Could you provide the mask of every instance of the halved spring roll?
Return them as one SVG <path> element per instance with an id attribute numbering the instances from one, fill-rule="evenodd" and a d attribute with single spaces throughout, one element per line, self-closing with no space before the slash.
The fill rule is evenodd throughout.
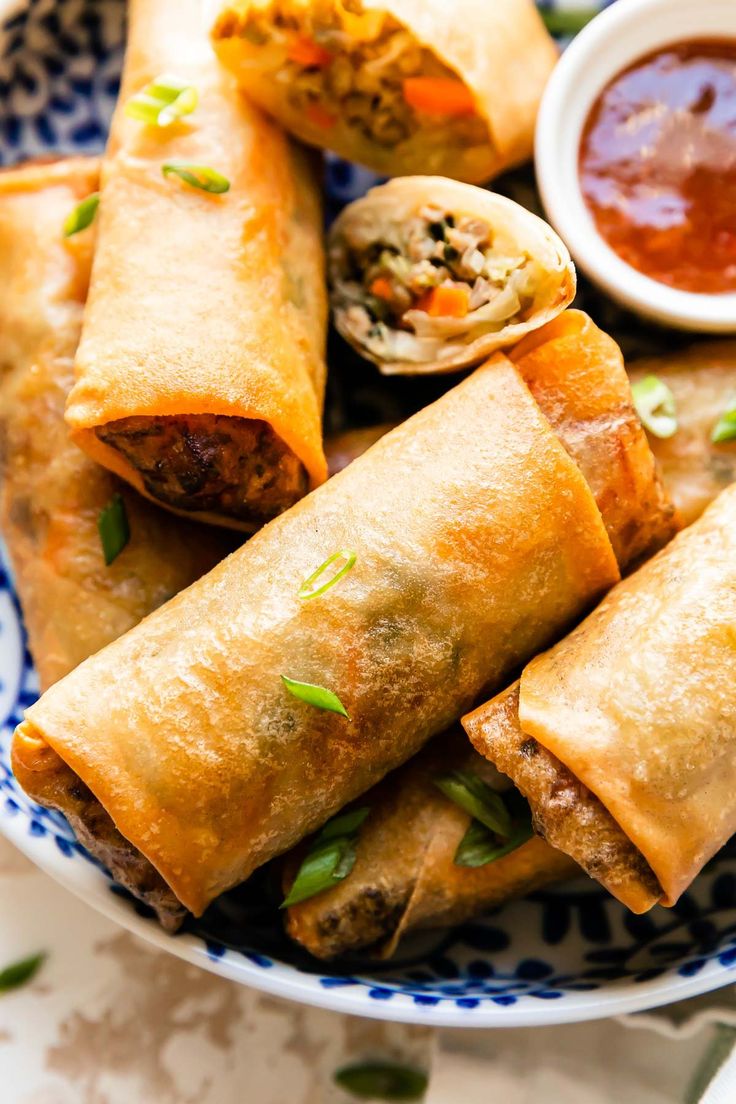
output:
<path id="1" fill-rule="evenodd" d="M 218 65 L 200 25 L 201 7 L 197 0 L 133 0 L 129 6 L 129 36 L 121 95 L 103 165 L 97 247 L 67 420 L 77 443 L 92 457 L 158 503 L 206 521 L 252 530 L 286 509 L 327 476 L 321 433 L 326 313 L 323 266 L 321 202 L 313 163 L 240 95 Z M 130 109 L 150 111 L 153 87 L 182 86 L 198 100 L 194 111 L 162 126 L 129 115 Z M 212 194 L 206 188 L 228 186 L 225 194 Z"/>
<path id="2" fill-rule="evenodd" d="M 358 838 L 356 866 L 340 884 L 288 909 L 288 932 L 317 957 L 330 958 L 380 942 L 383 955 L 392 953 L 400 937 L 413 929 L 435 927 L 464 920 L 521 893 L 568 875 L 576 868 L 568 856 L 538 839 L 529 840 L 501 859 L 472 869 L 455 864 L 456 851 L 472 819 L 438 790 L 436 782 L 443 773 L 456 768 L 484 778 L 483 758 L 451 734 L 439 738 L 416 759 L 390 776 L 374 791 L 360 800 L 372 810 Z M 521 343 L 512 353 L 517 368 L 592 489 L 622 571 L 666 544 L 678 524 L 659 480 L 654 460 L 634 408 L 621 354 L 615 343 L 580 312 L 568 311 Z"/>
<path id="3" fill-rule="evenodd" d="M 262 863 L 289 848 L 408 757 L 568 623 L 619 576 L 616 560 L 593 494 L 513 365 L 500 354 L 441 399 L 385 436 L 359 459 L 252 539 L 205 578 L 46 692 L 17 731 L 17 756 L 50 745 L 91 789 L 122 833 L 160 872 L 181 902 L 195 914 Z M 316 597 L 300 598 L 300 586 L 337 553 L 353 568 Z"/>
<path id="4" fill-rule="evenodd" d="M 573 300 L 576 285 L 574 268 L 565 245 L 546 223 L 511 200 L 479 188 L 442 178 L 421 176 L 397 179 L 373 189 L 344 209 L 331 228 L 328 241 L 328 271 L 335 324 L 342 336 L 385 374 L 417 374 L 450 371 L 476 364 L 498 349 L 514 345 L 521 337 L 555 317 Z"/>
<path id="5" fill-rule="evenodd" d="M 723 340 L 697 343 L 680 352 L 636 361 L 630 367 L 631 382 L 638 385 L 651 376 L 668 386 L 674 399 L 677 428 L 671 436 L 663 437 L 648 431 L 649 442 L 660 466 L 665 483 L 685 524 L 691 524 L 725 487 L 736 480 L 736 369 L 736 342 Z"/>
<path id="6" fill-rule="evenodd" d="M 559 55 L 531 0 L 456 0 L 451 4 L 431 0 L 227 0 L 211 32 L 217 52 L 252 97 L 298 138 L 389 175 L 431 171 L 478 184 L 531 156 L 535 118 L 543 88 Z"/>
<path id="7" fill-rule="evenodd" d="M 672 906 L 708 860 L 736 830 L 733 794 L 736 783 L 736 710 L 732 688 L 736 670 L 736 487 L 729 487 L 696 522 L 651 561 L 619 585 L 571 635 L 526 666 L 519 683 L 462 720 L 475 748 L 513 780 L 530 802 L 537 828 L 553 845 L 565 851 L 634 912 L 643 912 L 657 902 Z"/>
<path id="8" fill-rule="evenodd" d="M 158 510 L 86 456 L 71 442 L 64 421 L 64 402 L 73 382 L 73 356 L 78 340 L 92 254 L 93 229 L 65 240 L 61 229 L 79 201 L 98 188 L 98 162 L 76 159 L 0 172 L 0 242 L 15 263 L 0 272 L 3 347 L 9 355 L 9 372 L 0 389 L 0 525 L 14 570 L 30 647 L 44 689 L 199 577 L 227 554 L 233 542 L 217 531 L 180 520 Z M 121 881 L 158 910 L 163 923 L 174 927 L 184 912 L 160 876 L 119 833 L 86 786 L 48 746 L 39 756 L 16 765 L 21 782 L 32 797 L 65 813 L 80 837 Z M 116 502 L 118 523 L 129 528 L 129 541 L 108 566 L 98 528 L 101 513 Z"/>

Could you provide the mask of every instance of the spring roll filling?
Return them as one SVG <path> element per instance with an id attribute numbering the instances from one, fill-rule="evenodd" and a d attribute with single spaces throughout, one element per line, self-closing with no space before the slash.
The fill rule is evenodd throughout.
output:
<path id="1" fill-rule="evenodd" d="M 250 5 L 241 16 L 226 11 L 214 29 L 215 40 L 239 36 L 257 48 L 256 64 L 280 84 L 289 107 L 313 126 L 327 133 L 340 126 L 366 142 L 390 150 L 419 138 L 431 161 L 431 148 L 446 155 L 447 148 L 487 147 L 491 141 L 487 124 L 477 112 L 473 96 L 463 81 L 428 48 L 420 44 L 400 22 L 384 11 L 364 11 L 360 0 L 324 1 L 305 6 L 283 1 L 264 6 Z"/>
<path id="2" fill-rule="evenodd" d="M 310 479 L 303 465 L 265 421 L 218 415 L 180 415 L 159 417 L 141 416 L 128 417 L 107 423 L 97 430 L 98 439 L 122 454 L 141 476 L 146 490 L 154 499 L 179 510 L 223 514 L 254 525 L 261 525 L 289 508 L 307 493 Z"/>
<path id="3" fill-rule="evenodd" d="M 485 218 L 455 213 L 428 204 L 406 223 L 377 226 L 349 222 L 330 247 L 328 261 L 336 308 L 353 337 L 373 355 L 381 359 L 419 362 L 451 357 L 482 336 L 526 320 L 536 298 L 536 292 L 543 275 L 540 265 L 525 251 L 513 251 Z"/>

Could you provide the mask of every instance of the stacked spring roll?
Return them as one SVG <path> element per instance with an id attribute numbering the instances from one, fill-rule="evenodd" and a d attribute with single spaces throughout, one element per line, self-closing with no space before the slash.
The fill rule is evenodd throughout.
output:
<path id="1" fill-rule="evenodd" d="M 122 89 L 102 173 L 97 246 L 67 419 L 76 442 L 92 457 L 161 505 L 210 521 L 251 530 L 286 509 L 327 476 L 321 433 L 326 313 L 321 235 L 321 206 L 313 163 L 238 93 L 208 47 L 198 0 L 133 0 L 129 6 L 129 35 Z"/>
<path id="2" fill-rule="evenodd" d="M 470 772 L 500 790 L 505 782 L 455 731 L 438 738 L 416 758 L 360 801 L 372 810 L 359 835 L 355 867 L 339 885 L 288 908 L 288 933 L 318 957 L 327 958 L 381 942 L 383 954 L 391 954 L 401 936 L 412 929 L 456 923 L 519 894 L 580 870 L 568 856 L 535 838 L 493 862 L 474 868 L 456 865 L 454 857 L 472 818 L 448 799 L 435 785 L 442 776 L 455 771 Z M 591 486 L 621 568 L 626 570 L 661 547 L 674 532 L 673 519 L 662 493 L 644 433 L 635 412 L 621 354 L 615 343 L 580 312 L 570 310 L 521 343 L 512 354 L 515 365 Z"/>
<path id="3" fill-rule="evenodd" d="M 487 687 L 498 686 L 509 672 L 556 635 L 619 576 L 615 552 L 592 490 L 540 406 L 544 372 L 535 380 L 536 402 L 520 371 L 500 354 L 435 403 L 386 435 L 360 459 L 266 528 L 206 577 L 55 686 L 31 709 L 14 742 L 14 762 L 25 785 L 37 796 L 43 791 L 43 761 L 51 749 L 89 786 L 125 838 L 151 862 L 183 905 L 195 913 L 271 857 L 285 851 L 446 728 Z M 653 461 L 640 428 L 630 444 L 645 462 L 649 491 L 635 507 L 632 528 L 666 539 L 674 520 L 657 482 Z M 550 403 L 564 423 L 582 392 L 569 393 L 551 370 Z M 340 569 L 334 585 L 324 586 L 336 556 Z M 40 767 L 33 778 L 23 768 L 30 760 Z"/>
<path id="4" fill-rule="evenodd" d="M 651 446 L 658 460 L 662 474 L 684 523 L 690 525 L 722 490 L 736 479 L 736 354 L 736 341 L 703 341 L 675 354 L 643 359 L 631 365 L 630 375 L 634 385 L 654 380 L 669 390 L 674 411 L 664 433 L 654 420 L 648 435 Z"/>
<path id="5" fill-rule="evenodd" d="M 328 245 L 328 271 L 335 324 L 342 335 L 385 374 L 420 374 L 455 370 L 479 363 L 497 349 L 508 347 L 561 312 L 575 296 L 575 272 L 565 245 L 547 224 L 506 197 L 448 179 L 421 176 L 396 179 L 374 189 L 345 208 L 331 228 Z"/>
<path id="6" fill-rule="evenodd" d="M 91 229 L 65 241 L 61 227 L 78 202 L 97 188 L 98 162 L 79 159 L 0 172 L 0 242 L 12 264 L 2 267 L 0 295 L 4 347 L 9 369 L 0 389 L 0 433 L 2 478 L 0 518 L 23 609 L 30 647 L 43 689 L 65 675 L 85 658 L 119 636 L 217 563 L 230 549 L 224 535 L 160 512 L 105 470 L 92 462 L 71 442 L 64 421 L 64 404 L 73 380 L 73 357 L 78 339 L 92 253 L 93 233 Z M 166 884 L 119 833 L 91 793 L 59 758 L 46 760 L 44 803 L 64 810 L 83 843 L 93 834 L 95 851 L 123 884 L 134 884 L 142 898 L 160 906 L 165 923 L 177 919 L 182 909 L 166 910 Z M 118 495 L 131 538 L 113 562 L 106 566 L 98 528 L 100 515 Z"/>
<path id="7" fill-rule="evenodd" d="M 657 902 L 672 906 L 704 865 L 736 830 L 733 796 L 736 767 L 736 713 L 732 688 L 736 670 L 736 487 L 731 486 L 661 553 L 617 587 L 572 634 L 524 668 L 521 680 L 462 721 L 476 749 L 512 779 L 530 803 L 538 833 L 572 858 L 634 912 L 644 912 Z"/>
<path id="8" fill-rule="evenodd" d="M 535 118 L 543 89 L 557 58 L 557 51 L 531 0 L 456 0 L 451 5 L 440 0 L 226 0 L 213 29 L 213 40 L 221 60 L 233 71 L 251 96 L 298 138 L 387 174 L 430 172 L 478 183 L 531 156 Z"/>

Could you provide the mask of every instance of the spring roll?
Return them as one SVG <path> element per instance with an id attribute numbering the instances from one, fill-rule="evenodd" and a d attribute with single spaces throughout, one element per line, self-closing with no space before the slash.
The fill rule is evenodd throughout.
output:
<path id="1" fill-rule="evenodd" d="M 513 365 L 500 354 L 461 384 L 378 441 L 365 455 L 259 533 L 203 579 L 47 691 L 17 730 L 15 762 L 51 746 L 93 792 L 125 838 L 153 864 L 185 907 L 198 914 L 220 893 L 245 879 L 256 867 L 289 848 L 442 731 L 482 693 L 546 643 L 618 577 L 618 565 L 591 490 Z M 300 599 L 300 585 L 341 549 L 356 554 L 353 569 L 319 597 Z"/>
<path id="2" fill-rule="evenodd" d="M 472 819 L 440 793 L 435 783 L 442 774 L 458 768 L 488 779 L 483 758 L 452 734 L 437 739 L 418 759 L 396 772 L 360 802 L 372 809 L 358 840 L 356 866 L 340 884 L 288 909 L 288 933 L 317 957 L 329 958 L 378 943 L 381 955 L 391 955 L 402 935 L 414 929 L 437 927 L 467 919 L 510 898 L 580 870 L 568 856 L 539 839 L 530 840 L 505 857 L 474 870 L 454 864 L 455 852 Z M 581 312 L 568 311 L 521 343 L 512 354 L 517 368 L 592 489 L 622 571 L 664 546 L 674 533 L 678 521 L 662 489 L 654 460 L 633 406 L 623 360 L 617 345 Z M 293 878 L 292 863 L 286 873 Z"/>
<path id="3" fill-rule="evenodd" d="M 92 254 L 93 229 L 64 240 L 61 230 L 66 216 L 98 185 L 98 162 L 78 159 L 0 172 L 0 242 L 12 265 L 2 267 L 0 297 L 4 351 L 10 362 L 0 393 L 0 524 L 13 568 L 32 653 L 42 688 L 46 688 L 214 566 L 229 551 L 232 543 L 223 533 L 166 515 L 144 500 L 114 476 L 88 459 L 70 440 L 64 421 L 64 402 L 73 382 L 73 356 L 78 340 Z M 165 924 L 173 927 L 184 912 L 159 875 L 121 835 L 85 785 L 49 747 L 38 771 L 20 772 L 20 781 L 32 796 L 65 812 L 77 833 L 123 884 L 135 887 L 141 898 L 158 909 Z M 105 564 L 98 526 L 99 514 L 119 493 L 130 530 L 129 543 L 109 566 Z"/>
<path id="4" fill-rule="evenodd" d="M 438 177 L 413 177 L 394 180 L 373 189 L 344 209 L 331 228 L 328 244 L 328 272 L 335 325 L 343 337 L 385 374 L 422 374 L 457 370 L 480 362 L 496 350 L 516 344 L 523 336 L 556 316 L 573 300 L 576 285 L 574 268 L 565 245 L 546 223 L 511 200 L 479 188 Z"/>
<path id="5" fill-rule="evenodd" d="M 725 487 L 736 480 L 736 431 L 733 438 L 715 443 L 711 436 L 725 413 L 736 408 L 736 341 L 721 340 L 697 343 L 678 353 L 639 360 L 631 365 L 630 373 L 633 384 L 653 375 L 669 387 L 675 399 L 677 428 L 673 436 L 664 439 L 648 433 L 649 441 L 660 466 L 664 480 L 685 524 L 691 524 Z"/>
<path id="6" fill-rule="evenodd" d="M 227 0 L 214 26 L 212 39 L 223 63 L 234 72 L 250 96 L 300 139 L 366 165 L 383 174 L 439 173 L 478 184 L 531 156 L 535 120 L 543 88 L 559 55 L 531 0 L 456 0 L 451 5 L 440 0 Z"/>
<path id="7" fill-rule="evenodd" d="M 512 779 L 531 804 L 538 830 L 555 846 L 566 852 L 634 912 L 643 912 L 658 902 L 671 907 L 705 864 L 736 830 L 733 794 L 736 783 L 736 710 L 732 688 L 736 670 L 736 487 L 732 486 L 662 552 L 616 588 L 572 634 L 526 667 L 518 683 L 464 719 L 463 724 L 476 749 Z"/>
<path id="8" fill-rule="evenodd" d="M 75 441 L 93 458 L 159 504 L 200 519 L 252 530 L 286 509 L 327 476 L 321 434 L 326 314 L 323 271 L 321 204 L 313 164 L 240 95 L 217 64 L 200 23 L 199 0 L 133 0 L 129 6 L 129 36 L 121 94 L 103 167 L 97 246 L 67 419 Z M 199 96 L 196 110 L 167 126 L 148 125 L 128 115 L 129 105 L 158 78 L 171 84 L 171 73 Z M 173 164 L 215 170 L 230 183 L 226 194 L 211 194 L 161 170 Z"/>

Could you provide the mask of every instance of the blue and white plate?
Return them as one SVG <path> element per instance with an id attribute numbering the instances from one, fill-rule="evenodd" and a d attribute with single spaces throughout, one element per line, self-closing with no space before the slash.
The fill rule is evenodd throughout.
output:
<path id="1" fill-rule="evenodd" d="M 163 949 L 231 979 L 289 998 L 363 1016 L 448 1026 L 516 1026 L 568 1022 L 647 1008 L 717 988 L 736 979 L 736 847 L 725 848 L 672 910 L 656 909 L 644 917 L 634 917 L 588 879 L 531 896 L 456 930 L 417 940 L 388 970 L 358 962 L 331 974 L 286 942 L 272 913 L 260 906 L 261 885 L 227 894 L 182 934 L 168 937 L 139 905 L 113 885 L 107 874 L 80 846 L 63 818 L 31 804 L 14 781 L 8 761 L 12 730 L 38 691 L 9 574 L 0 570 L 0 830 L 44 870 L 108 916 Z M 0 164 L 49 153 L 94 152 L 100 150 L 117 90 L 124 31 L 124 5 L 118 0 L 0 0 Z M 333 161 L 329 176 L 330 197 L 337 206 L 367 186 L 370 175 Z M 607 328 L 622 322 L 605 302 L 593 301 L 590 309 Z M 629 321 L 622 328 L 639 343 L 647 336 Z"/>

